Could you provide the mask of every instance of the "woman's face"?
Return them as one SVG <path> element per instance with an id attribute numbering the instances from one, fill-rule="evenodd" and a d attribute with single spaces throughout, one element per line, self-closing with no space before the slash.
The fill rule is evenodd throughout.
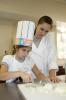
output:
<path id="1" fill-rule="evenodd" d="M 17 49 L 17 52 L 16 53 L 18 58 L 23 59 L 28 55 L 31 50 L 31 48 L 29 47 L 24 47 Z"/>
<path id="2" fill-rule="evenodd" d="M 37 25 L 36 32 L 36 34 L 35 34 L 37 38 L 41 39 L 41 38 L 47 34 L 50 30 L 51 29 L 51 25 L 47 23 L 44 22 L 44 23 Z"/>

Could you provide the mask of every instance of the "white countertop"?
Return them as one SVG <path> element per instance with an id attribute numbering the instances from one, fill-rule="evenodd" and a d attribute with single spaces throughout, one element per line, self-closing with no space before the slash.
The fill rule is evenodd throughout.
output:
<path id="1" fill-rule="evenodd" d="M 66 83 L 60 82 L 62 83 L 55 83 L 57 84 L 52 83 L 54 84 L 48 83 L 44 86 L 40 85 L 42 86 L 37 85 L 36 87 L 36 85 L 31 83 L 25 84 L 19 84 L 18 87 L 21 93 L 25 96 L 26 100 L 45 100 L 43 99 L 48 100 L 66 100 Z"/>

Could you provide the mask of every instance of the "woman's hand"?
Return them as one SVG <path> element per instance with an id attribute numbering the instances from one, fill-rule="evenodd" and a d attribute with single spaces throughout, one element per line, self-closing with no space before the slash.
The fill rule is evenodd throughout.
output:
<path id="1" fill-rule="evenodd" d="M 57 83 L 61 81 L 61 80 L 56 77 L 56 71 L 57 70 L 53 69 L 49 71 L 49 75 L 50 81 L 55 82 L 53 83 Z"/>
<path id="2" fill-rule="evenodd" d="M 57 76 L 53 77 L 54 76 L 50 77 L 50 79 L 53 83 L 57 83 L 61 81 L 61 80 L 56 77 Z"/>

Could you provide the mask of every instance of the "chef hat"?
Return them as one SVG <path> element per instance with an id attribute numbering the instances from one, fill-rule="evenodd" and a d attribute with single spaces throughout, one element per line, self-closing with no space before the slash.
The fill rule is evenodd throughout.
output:
<path id="1" fill-rule="evenodd" d="M 35 23 L 31 21 L 19 21 L 18 23 L 16 35 L 16 45 L 25 46 L 32 46 L 32 44 L 34 33 L 35 27 Z"/>

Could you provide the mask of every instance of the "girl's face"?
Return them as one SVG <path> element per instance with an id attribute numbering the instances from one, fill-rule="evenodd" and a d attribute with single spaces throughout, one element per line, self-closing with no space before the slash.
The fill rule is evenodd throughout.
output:
<path id="1" fill-rule="evenodd" d="M 35 34 L 37 38 L 41 39 L 41 38 L 47 34 L 51 29 L 51 25 L 45 22 L 44 23 L 37 25 L 36 32 L 36 34 Z"/>
<path id="2" fill-rule="evenodd" d="M 29 53 L 31 49 L 30 47 L 24 47 L 17 49 L 17 52 L 16 53 L 18 58 L 20 59 L 24 59 Z"/>

